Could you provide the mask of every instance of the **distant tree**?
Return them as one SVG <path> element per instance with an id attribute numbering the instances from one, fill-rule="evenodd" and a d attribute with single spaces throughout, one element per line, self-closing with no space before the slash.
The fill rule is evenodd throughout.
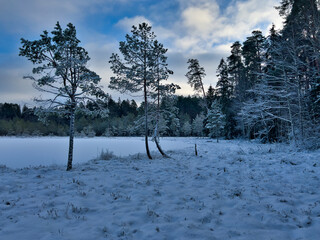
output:
<path id="1" fill-rule="evenodd" d="M 163 98 L 161 103 L 162 115 L 167 124 L 168 127 L 167 134 L 171 136 L 179 136 L 180 130 L 180 119 L 178 118 L 179 110 L 177 107 L 177 97 L 174 95 L 168 95 Z"/>
<path id="2" fill-rule="evenodd" d="M 211 106 L 212 102 L 216 99 L 217 95 L 216 97 L 216 90 L 210 85 L 207 92 L 206 97 L 208 106 Z"/>
<path id="3" fill-rule="evenodd" d="M 187 121 L 183 124 L 182 129 L 183 136 L 190 136 L 192 131 L 192 127 L 190 123 Z"/>
<path id="4" fill-rule="evenodd" d="M 232 108 L 236 117 L 243 105 L 243 103 L 246 99 L 247 94 L 246 90 L 248 85 L 246 76 L 245 75 L 245 69 L 244 65 L 242 61 L 243 58 L 242 53 L 242 45 L 238 40 L 232 44 L 231 49 L 231 55 L 227 59 L 228 71 L 228 75 L 233 87 L 233 99 Z M 246 134 L 246 130 L 242 118 L 238 118 L 236 124 L 232 124 L 235 125 L 241 130 L 243 136 L 247 135 Z"/>
<path id="5" fill-rule="evenodd" d="M 31 41 L 21 38 L 21 46 L 19 55 L 25 57 L 34 64 L 38 66 L 32 69 L 34 76 L 29 76 L 25 77 L 34 81 L 34 87 L 38 90 L 53 95 L 53 97 L 48 99 L 35 98 L 35 102 L 42 103 L 44 107 L 41 114 L 45 114 L 55 112 L 63 113 L 68 115 L 70 120 L 69 144 L 69 148 L 67 170 L 72 170 L 73 153 L 74 131 L 75 113 L 78 105 L 87 101 L 95 101 L 104 98 L 105 94 L 99 86 L 100 78 L 97 74 L 86 67 L 87 63 L 90 59 L 88 53 L 84 48 L 79 46 L 80 40 L 77 38 L 75 26 L 69 23 L 64 31 L 58 22 L 55 27 L 54 31 L 51 32 L 52 36 L 45 30 L 40 36 L 40 40 Z"/>
<path id="6" fill-rule="evenodd" d="M 242 45 L 239 41 L 235 41 L 231 47 L 231 55 L 227 58 L 228 72 L 230 79 L 231 82 L 233 86 L 233 93 L 235 98 L 237 98 L 237 100 L 240 104 L 243 100 L 244 101 L 246 86 L 246 81 L 244 73 L 244 66 L 242 60 Z"/>
<path id="7" fill-rule="evenodd" d="M 258 83 L 261 78 L 262 71 L 262 67 L 265 45 L 265 37 L 263 36 L 261 31 L 257 30 L 253 31 L 251 36 L 247 37 L 247 40 L 243 43 L 242 52 L 242 56 L 244 57 L 245 69 L 246 78 L 247 80 L 245 86 L 245 90 L 252 88 L 253 88 L 256 83 Z"/>
<path id="8" fill-rule="evenodd" d="M 153 53 L 153 47 L 156 35 L 151 31 L 151 27 L 146 23 L 142 23 L 137 27 L 133 26 L 131 31 L 132 35 L 126 34 L 126 41 L 121 41 L 119 49 L 125 60 L 121 59 L 118 54 L 113 53 L 110 59 L 111 69 L 116 76 L 111 77 L 109 88 L 117 90 L 123 93 L 127 91 L 134 93 L 142 91 L 144 96 L 145 134 L 145 142 L 146 152 L 149 159 L 152 159 L 149 149 L 148 140 L 149 131 L 148 122 L 148 97 L 150 93 L 150 88 L 155 84 L 154 72 L 151 70 L 154 64 Z"/>
<path id="9" fill-rule="evenodd" d="M 216 86 L 216 94 L 219 99 L 220 102 L 223 107 L 227 107 L 228 103 L 230 100 L 232 96 L 233 91 L 233 87 L 228 75 L 228 68 L 227 64 L 224 60 L 222 58 L 217 69 L 217 74 L 218 80 Z"/>
<path id="10" fill-rule="evenodd" d="M 194 97 L 189 96 L 185 97 L 186 96 L 178 96 L 177 99 L 177 103 L 176 105 L 179 110 L 179 115 L 185 115 L 189 116 L 190 119 L 189 120 L 193 119 L 204 110 L 202 105 L 201 104 L 202 99 L 198 98 L 200 97 L 192 96 Z"/>
<path id="11" fill-rule="evenodd" d="M 199 114 L 199 116 L 198 114 L 194 120 L 193 119 L 192 127 L 192 131 L 193 135 L 197 136 L 201 136 L 201 137 L 203 136 L 204 124 L 205 116 L 203 114 Z"/>
<path id="12" fill-rule="evenodd" d="M 193 86 L 194 91 L 198 92 L 202 92 L 206 107 L 208 107 L 207 105 L 206 98 L 206 94 L 204 88 L 203 82 L 203 78 L 206 76 L 204 68 L 200 66 L 198 59 L 189 59 L 187 63 L 189 64 L 188 69 L 189 70 L 185 76 L 187 77 L 189 85 L 190 84 L 192 88 Z"/>
<path id="13" fill-rule="evenodd" d="M 224 59 L 221 59 L 220 63 L 217 69 L 217 73 L 218 81 L 216 85 L 216 98 L 221 106 L 221 110 L 223 114 L 224 114 L 226 118 L 225 133 L 226 137 L 230 139 L 231 137 L 235 135 L 235 116 L 234 110 L 232 107 L 234 97 L 233 92 L 234 87 L 233 86 L 228 73 L 228 66 Z M 211 103 L 210 107 L 213 104 Z"/>
<path id="14" fill-rule="evenodd" d="M 0 119 L 4 119 L 11 120 L 15 118 L 20 118 L 21 116 L 20 106 L 18 104 L 8 103 L 3 103 L 5 104 L 0 104 Z"/>
<path id="15" fill-rule="evenodd" d="M 214 101 L 211 106 L 211 107 L 208 112 L 207 117 L 207 122 L 205 127 L 209 130 L 209 137 L 214 138 L 212 137 L 216 137 L 217 138 L 217 142 L 219 142 L 219 137 L 223 135 L 223 131 L 226 123 L 225 120 L 226 119 L 224 114 L 222 112 L 220 104 L 219 105 L 218 101 Z"/>

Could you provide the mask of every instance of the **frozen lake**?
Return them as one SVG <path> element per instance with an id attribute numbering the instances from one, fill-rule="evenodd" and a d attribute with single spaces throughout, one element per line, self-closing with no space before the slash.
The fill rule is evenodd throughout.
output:
<path id="1" fill-rule="evenodd" d="M 69 138 L 67 137 L 46 137 L 30 138 L 8 137 L 0 137 L 0 165 L 5 165 L 11 168 L 19 168 L 42 165 L 46 166 L 55 164 L 60 165 L 66 165 L 67 163 L 68 144 Z M 109 150 L 118 156 L 126 156 L 139 153 L 145 153 L 144 137 L 97 137 L 95 138 L 75 138 L 74 145 L 74 164 L 86 162 L 95 158 L 100 155 L 101 151 Z M 190 147 L 194 144 L 192 138 L 161 138 L 161 146 L 165 151 Z M 150 151 L 156 151 L 156 147 L 153 142 L 149 141 Z"/>

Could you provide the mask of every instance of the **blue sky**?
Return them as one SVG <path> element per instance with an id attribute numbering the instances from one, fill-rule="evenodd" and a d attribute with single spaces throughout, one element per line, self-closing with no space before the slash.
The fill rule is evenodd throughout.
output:
<path id="1" fill-rule="evenodd" d="M 182 88 L 177 94 L 192 94 L 192 90 L 187 84 L 186 75 L 188 58 L 198 58 L 201 65 L 205 68 L 207 75 L 204 81 L 206 87 L 216 84 L 216 69 L 221 58 L 230 55 L 230 45 L 237 40 L 243 41 L 253 30 L 260 29 L 265 35 L 273 22 L 281 29 L 282 21 L 274 7 L 279 5 L 280 0 L 161 0 L 157 1 L 147 0 L 42 0 L 0 0 L 0 98 L 0 102 L 15 102 L 21 104 L 32 104 L 32 98 L 41 94 L 33 89 L 30 80 L 23 79 L 24 75 L 30 74 L 33 66 L 25 59 L 18 56 L 21 37 L 31 40 L 38 39 L 43 30 L 52 31 L 57 21 L 64 27 L 70 22 L 75 25 L 82 45 L 88 51 L 91 58 L 88 66 L 100 75 L 105 91 L 109 92 L 115 98 L 132 98 L 109 90 L 107 86 L 111 75 L 108 60 L 112 52 L 118 52 L 118 44 L 130 30 L 132 25 L 136 25 L 144 21 L 152 25 L 157 38 L 168 48 L 168 64 L 175 74 L 168 80 L 179 84 Z"/>

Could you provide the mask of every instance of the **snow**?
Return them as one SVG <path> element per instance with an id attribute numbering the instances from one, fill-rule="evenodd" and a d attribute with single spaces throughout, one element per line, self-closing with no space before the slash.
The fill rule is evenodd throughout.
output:
<path id="1" fill-rule="evenodd" d="M 20 169 L 11 169 L 4 166 L 0 167 L 0 239 L 128 239 L 317 239 L 320 235 L 320 162 L 320 151 L 309 152 L 293 150 L 290 146 L 252 143 L 243 141 L 221 141 L 217 143 L 208 139 L 180 139 L 176 138 L 171 140 L 173 145 L 179 141 L 189 145 L 182 149 L 167 151 L 171 158 L 163 158 L 158 155 L 153 160 L 149 160 L 142 154 L 116 158 L 107 161 L 97 160 L 75 165 L 72 171 L 66 172 L 64 166 L 35 167 Z M 197 142 L 199 157 L 194 155 L 194 142 Z"/>

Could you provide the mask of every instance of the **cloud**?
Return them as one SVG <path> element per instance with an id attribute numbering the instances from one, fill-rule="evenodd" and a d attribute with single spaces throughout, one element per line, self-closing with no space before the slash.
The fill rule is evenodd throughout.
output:
<path id="1" fill-rule="evenodd" d="M 203 51 L 212 51 L 212 46 L 215 44 L 220 44 L 226 41 L 245 40 L 245 37 L 249 36 L 254 29 L 261 29 L 266 34 L 268 33 L 268 29 L 273 21 L 278 27 L 282 27 L 282 20 L 274 8 L 279 2 L 278 0 L 260 1 L 262 0 L 232 1 L 226 9 L 221 9 L 215 0 L 207 0 L 193 1 L 183 2 L 180 16 L 180 24 L 179 24 L 184 31 L 180 31 L 180 38 L 175 40 L 175 47 L 183 51 L 187 50 L 192 53 L 198 52 L 200 47 Z"/>
<path id="2" fill-rule="evenodd" d="M 118 27 L 126 31 L 126 32 L 130 32 L 132 28 L 133 24 L 135 27 L 144 22 L 147 23 L 152 26 L 153 24 L 152 22 L 143 16 L 136 16 L 132 18 L 130 18 L 126 17 L 122 19 L 116 23 L 116 27 Z"/>

